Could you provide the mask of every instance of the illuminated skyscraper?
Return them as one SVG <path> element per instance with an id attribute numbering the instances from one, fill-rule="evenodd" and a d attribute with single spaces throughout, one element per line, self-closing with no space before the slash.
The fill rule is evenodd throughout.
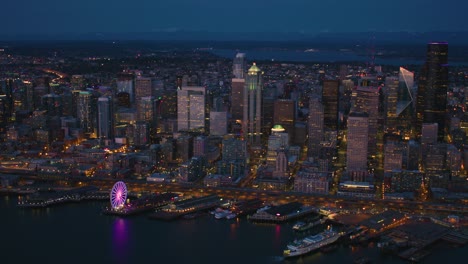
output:
<path id="1" fill-rule="evenodd" d="M 390 142 L 384 145 L 384 171 L 386 172 L 390 172 L 394 170 L 401 170 L 402 168 L 403 156 L 403 148 L 401 144 L 394 142 Z"/>
<path id="2" fill-rule="evenodd" d="M 367 165 L 368 147 L 369 139 L 368 141 L 369 123 L 369 118 L 367 113 L 357 112 L 351 112 L 348 118 L 347 150 L 347 168 L 348 172 L 367 171 Z"/>
<path id="3" fill-rule="evenodd" d="M 79 91 L 77 98 L 77 117 L 79 120 L 80 127 L 84 133 L 93 136 L 95 132 L 96 126 L 96 113 L 94 97 L 92 93 L 87 91 Z"/>
<path id="4" fill-rule="evenodd" d="M 244 93 L 244 109 L 242 126 L 243 134 L 249 145 L 253 146 L 253 145 L 257 146 L 260 145 L 261 127 L 261 120 L 262 98 L 262 87 L 263 83 L 262 78 L 262 73 L 260 69 L 254 63 L 248 71 Z"/>
<path id="5" fill-rule="evenodd" d="M 245 74 L 246 64 L 245 57 L 245 53 L 237 53 L 235 59 L 234 57 L 233 66 L 233 74 L 236 79 L 243 79 Z"/>
<path id="6" fill-rule="evenodd" d="M 438 123 L 438 141 L 443 141 L 447 127 L 447 120 L 446 116 L 448 79 L 448 43 L 444 42 L 433 42 L 428 44 L 427 49 L 427 57 L 426 62 L 422 69 L 419 81 L 417 100 L 417 123 L 416 123 L 419 135 L 422 127 L 422 123 Z"/>
<path id="7" fill-rule="evenodd" d="M 384 106 L 385 110 L 385 118 L 386 130 L 393 130 L 397 129 L 404 132 L 408 136 L 412 126 L 412 118 L 414 111 L 412 89 L 414 82 L 414 74 L 400 66 L 399 77 L 387 77 L 385 81 L 385 102 Z"/>
<path id="8" fill-rule="evenodd" d="M 413 109 L 413 94 L 412 90 L 414 85 L 414 73 L 411 72 L 400 66 L 399 77 L 399 82 L 398 95 L 396 112 L 397 116 L 401 116 L 403 112 L 409 108 Z"/>
<path id="9" fill-rule="evenodd" d="M 143 77 L 139 77 L 135 79 L 135 98 L 137 99 L 141 97 L 144 97 L 153 96 L 152 89 L 152 84 L 153 80 L 150 78 Z"/>
<path id="10" fill-rule="evenodd" d="M 155 98 L 147 96 L 149 97 L 141 97 L 137 99 L 137 121 L 143 121 L 147 122 L 151 124 L 154 124 L 155 116 L 156 118 L 155 111 L 155 106 L 156 104 L 154 99 Z"/>
<path id="11" fill-rule="evenodd" d="M 368 129 L 369 127 L 368 136 L 368 142 L 369 152 L 371 155 L 375 155 L 377 151 L 377 139 L 379 112 L 379 96 L 380 87 L 378 87 L 378 84 L 375 79 L 371 78 L 364 78 L 360 80 L 360 84 L 357 88 L 356 95 L 356 101 L 354 109 L 355 112 L 364 112 L 368 114 Z"/>
<path id="12" fill-rule="evenodd" d="M 182 87 L 182 89 L 178 91 L 177 104 L 178 106 L 177 110 L 178 114 L 178 131 L 189 130 L 196 130 L 205 129 L 205 99 L 206 91 L 205 87 L 194 87 Z"/>

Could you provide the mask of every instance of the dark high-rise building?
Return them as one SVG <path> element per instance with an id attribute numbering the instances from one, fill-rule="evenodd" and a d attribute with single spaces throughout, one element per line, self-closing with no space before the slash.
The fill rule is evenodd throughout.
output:
<path id="1" fill-rule="evenodd" d="M 244 106 L 243 102 L 245 85 L 245 79 L 240 79 L 234 78 L 233 80 L 232 78 L 231 93 L 231 116 L 233 120 L 242 120 L 243 118 L 243 110 Z"/>
<path id="2" fill-rule="evenodd" d="M 338 130 L 338 125 L 339 89 L 340 84 L 339 80 L 323 80 L 322 97 L 322 102 L 324 109 L 324 124 L 326 129 L 333 130 Z"/>
<path id="3" fill-rule="evenodd" d="M 113 137 L 114 122 L 113 118 L 112 103 L 112 98 L 103 96 L 98 98 L 98 106 L 97 104 L 98 112 L 98 125 L 97 129 L 98 133 L 98 137 L 102 139 L 112 139 Z"/>
<path id="4" fill-rule="evenodd" d="M 291 93 L 297 89 L 295 82 L 290 81 L 285 84 L 284 85 L 282 98 L 285 99 L 291 99 Z"/>
<path id="5" fill-rule="evenodd" d="M 273 120 L 273 124 L 276 125 L 281 125 L 285 128 L 288 133 L 292 133 L 294 128 L 296 109 L 296 102 L 292 100 L 283 99 L 279 99 L 274 102 Z"/>
<path id="6" fill-rule="evenodd" d="M 45 95 L 42 98 L 42 102 L 41 109 L 46 110 L 48 116 L 59 116 L 63 114 L 62 100 L 61 96 L 54 93 L 49 94 Z"/>
<path id="7" fill-rule="evenodd" d="M 443 141 L 447 127 L 446 109 L 447 101 L 448 75 L 448 43 L 444 42 L 433 42 L 428 44 L 427 51 L 427 58 L 420 75 L 417 99 L 416 125 L 419 133 L 420 134 L 422 123 L 438 123 L 438 140 Z"/>
<path id="8" fill-rule="evenodd" d="M 135 79 L 135 98 L 137 99 L 141 97 L 144 97 L 153 96 L 153 80 L 152 78 L 140 77 Z"/>
<path id="9" fill-rule="evenodd" d="M 164 119 L 172 118 L 176 119 L 177 117 L 177 90 L 164 90 L 162 94 L 164 94 L 163 95 L 156 98 L 157 104 L 157 109 L 158 117 L 160 117 Z"/>
<path id="10" fill-rule="evenodd" d="M 323 140 L 324 136 L 324 128 L 323 130 L 324 122 L 324 113 L 322 104 L 318 98 L 311 98 L 309 104 L 308 129 L 308 157 L 312 157 L 316 159 L 319 158 L 321 149 L 320 145 Z"/>

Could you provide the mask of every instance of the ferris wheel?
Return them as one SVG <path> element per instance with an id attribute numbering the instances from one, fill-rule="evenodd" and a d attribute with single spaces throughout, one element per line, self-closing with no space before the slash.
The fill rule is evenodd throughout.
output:
<path id="1" fill-rule="evenodd" d="M 119 181 L 114 184 L 114 185 L 110 193 L 110 202 L 113 209 L 117 209 L 123 206 L 124 205 L 127 198 L 127 188 L 124 182 L 120 181 Z"/>

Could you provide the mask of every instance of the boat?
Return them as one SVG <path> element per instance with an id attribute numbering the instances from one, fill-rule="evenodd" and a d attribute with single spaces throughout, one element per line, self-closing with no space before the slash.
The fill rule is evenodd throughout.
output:
<path id="1" fill-rule="evenodd" d="M 366 264 L 370 263 L 370 259 L 369 259 L 365 257 L 360 257 L 354 260 L 354 262 L 356 264 Z"/>
<path id="2" fill-rule="evenodd" d="M 298 230 L 307 224 L 303 222 L 298 221 L 300 222 L 297 222 L 295 225 L 294 223 L 293 230 Z"/>
<path id="3" fill-rule="evenodd" d="M 228 219 L 232 219 L 236 217 L 238 215 L 234 213 L 231 213 L 227 215 L 226 218 Z"/>
<path id="4" fill-rule="evenodd" d="M 195 213 L 191 213 L 183 216 L 184 219 L 194 219 L 202 216 L 206 213 L 202 212 L 193 212 Z"/>
<path id="5" fill-rule="evenodd" d="M 337 241 L 341 234 L 333 230 L 331 227 L 320 233 L 315 235 L 309 236 L 301 240 L 296 240 L 291 243 L 287 245 L 287 249 L 283 253 L 283 257 L 291 257 L 300 256 L 306 254 L 323 247 L 331 244 Z"/>
<path id="6" fill-rule="evenodd" d="M 271 208 L 271 207 L 267 205 L 268 206 L 265 206 L 257 210 L 256 213 L 259 213 L 267 210 Z"/>
<path id="7" fill-rule="evenodd" d="M 298 231 L 300 232 L 305 231 L 319 224 L 321 224 L 325 222 L 326 221 L 318 220 L 314 222 L 308 222 L 306 223 L 302 222 L 298 222 L 293 226 L 293 230 Z"/>
<path id="8" fill-rule="evenodd" d="M 227 210 L 223 210 L 223 211 L 215 213 L 215 217 L 216 219 L 220 219 L 224 218 L 230 214 L 231 214 L 231 211 Z"/>

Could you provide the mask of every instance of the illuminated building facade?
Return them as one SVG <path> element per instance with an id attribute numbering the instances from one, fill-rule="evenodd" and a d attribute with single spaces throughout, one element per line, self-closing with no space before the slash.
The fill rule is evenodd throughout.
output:
<path id="1" fill-rule="evenodd" d="M 178 91 L 177 103 L 178 119 L 178 131 L 199 130 L 205 130 L 205 99 L 206 91 L 205 87 L 193 87 L 182 87 L 182 89 Z"/>
<path id="2" fill-rule="evenodd" d="M 245 53 L 237 53 L 235 59 L 234 57 L 233 66 L 233 74 L 236 79 L 244 79 L 246 64 Z"/>
<path id="3" fill-rule="evenodd" d="M 367 171 L 368 141 L 369 122 L 369 118 L 367 113 L 359 112 L 353 112 L 349 114 L 348 123 L 347 146 L 347 172 L 362 171 Z"/>
<path id="4" fill-rule="evenodd" d="M 145 77 L 139 77 L 135 79 L 135 99 L 137 99 L 141 97 L 144 97 L 153 96 L 152 89 L 153 84 L 152 86 L 153 81 L 151 78 Z"/>
<path id="5" fill-rule="evenodd" d="M 77 117 L 79 120 L 79 126 L 85 134 L 94 134 L 96 127 L 96 111 L 94 103 L 94 97 L 92 93 L 87 91 L 79 91 L 77 98 Z"/>
<path id="6" fill-rule="evenodd" d="M 261 70 L 254 63 L 250 69 L 248 70 L 243 100 L 244 104 L 243 110 L 243 117 L 242 128 L 244 137 L 247 141 L 250 146 L 256 146 L 260 145 L 261 129 L 261 120 L 262 98 L 262 89 L 263 83 Z"/>

